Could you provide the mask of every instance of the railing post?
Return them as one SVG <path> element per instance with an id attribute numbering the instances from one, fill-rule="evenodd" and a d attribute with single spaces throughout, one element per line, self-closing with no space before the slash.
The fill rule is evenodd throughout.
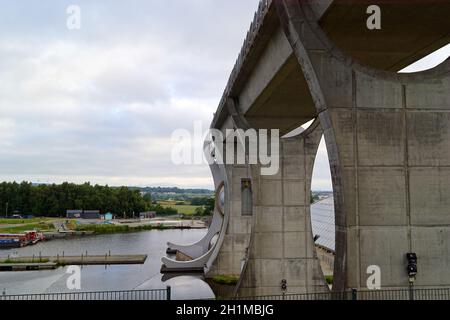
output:
<path id="1" fill-rule="evenodd" d="M 355 289 L 352 289 L 352 300 L 358 300 L 357 297 L 357 289 L 353 288 Z"/>
<path id="2" fill-rule="evenodd" d="M 409 291 L 409 300 L 412 300 L 410 301 L 414 300 L 414 288 L 413 283 L 410 282 Z"/>
<path id="3" fill-rule="evenodd" d="M 169 286 L 167 286 L 166 291 L 166 298 L 167 300 L 171 300 L 171 287 Z"/>

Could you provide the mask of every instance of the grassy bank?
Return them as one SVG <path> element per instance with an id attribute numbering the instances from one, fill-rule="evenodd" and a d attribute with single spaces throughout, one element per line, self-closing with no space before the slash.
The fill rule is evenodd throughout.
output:
<path id="1" fill-rule="evenodd" d="M 162 226 L 153 226 L 149 225 L 141 226 L 131 227 L 127 225 L 116 225 L 100 224 L 98 225 L 85 225 L 77 226 L 75 230 L 78 231 L 84 231 L 93 232 L 96 234 L 104 234 L 123 233 L 143 231 L 156 230 L 166 230 L 170 228 Z"/>
<path id="2" fill-rule="evenodd" d="M 54 231 L 55 229 L 53 223 L 48 223 L 42 222 L 40 223 L 22 224 L 22 225 L 10 227 L 6 226 L 7 227 L 0 227 L 0 233 L 14 233 L 12 234 L 21 233 L 31 230 L 35 230 L 39 232 L 50 231 Z"/>
<path id="3" fill-rule="evenodd" d="M 0 225 L 3 224 L 10 224 L 14 225 L 23 224 L 30 224 L 46 222 L 52 219 L 48 218 L 41 218 L 23 219 L 6 219 L 2 218 L 4 219 L 0 219 Z"/>
<path id="4" fill-rule="evenodd" d="M 0 261 L 0 263 L 7 264 L 20 264 L 39 263 L 47 263 L 51 261 L 47 258 L 42 258 L 36 257 L 36 259 L 17 259 L 9 258 L 2 261 Z"/>

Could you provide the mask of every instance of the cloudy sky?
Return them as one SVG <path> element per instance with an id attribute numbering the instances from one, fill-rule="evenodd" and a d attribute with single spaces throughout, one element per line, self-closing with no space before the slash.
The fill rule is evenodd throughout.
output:
<path id="1" fill-rule="evenodd" d="M 175 166 L 171 161 L 171 134 L 175 129 L 184 128 L 192 131 L 194 121 L 201 121 L 206 129 L 211 121 L 259 0 L 176 0 L 80 1 L 30 0 L 12 1 L 0 0 L 0 180 L 60 183 L 64 181 L 120 185 L 199 187 L 212 188 L 212 179 L 207 166 Z M 331 189 L 331 184 L 325 147 L 322 143 L 317 161 L 313 189 Z M 81 7 L 81 30 L 69 30 L 66 25 L 68 16 L 66 9 L 71 3 Z M 425 67 L 438 61 L 432 58 Z"/>

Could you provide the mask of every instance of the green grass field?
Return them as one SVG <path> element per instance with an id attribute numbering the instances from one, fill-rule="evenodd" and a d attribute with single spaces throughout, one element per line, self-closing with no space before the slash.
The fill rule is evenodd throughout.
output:
<path id="1" fill-rule="evenodd" d="M 158 201 L 159 204 L 164 207 L 168 207 L 173 208 L 177 210 L 179 214 L 188 215 L 194 215 L 197 208 L 202 207 L 200 206 L 196 206 L 188 204 L 185 201 L 183 205 L 177 203 L 182 203 L 179 201 Z"/>
<path id="2" fill-rule="evenodd" d="M 22 225 L 18 226 L 10 227 L 11 226 L 0 227 L 0 233 L 22 233 L 25 231 L 33 230 L 40 231 L 47 231 L 54 230 L 54 228 L 53 224 L 49 223 L 41 222 L 43 223 L 20 224 Z"/>
<path id="3" fill-rule="evenodd" d="M 33 230 L 40 231 L 47 231 L 54 230 L 54 225 L 50 222 L 55 219 L 47 218 L 34 218 L 32 219 L 0 219 L 0 233 L 22 233 L 25 231 Z"/>
<path id="4" fill-rule="evenodd" d="M 199 206 L 187 205 L 176 205 L 172 207 L 175 208 L 177 210 L 179 214 L 188 215 L 194 215 L 195 213 L 196 208 L 200 207 Z"/>
<path id="5" fill-rule="evenodd" d="M 42 218 L 24 219 L 2 219 L 4 218 L 0 219 L 0 225 L 3 224 L 11 224 L 15 225 L 20 224 L 30 224 L 44 222 L 51 220 L 50 218 Z"/>

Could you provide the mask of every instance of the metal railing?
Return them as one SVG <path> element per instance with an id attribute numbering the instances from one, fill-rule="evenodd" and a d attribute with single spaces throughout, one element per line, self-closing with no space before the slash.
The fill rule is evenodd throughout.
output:
<path id="1" fill-rule="evenodd" d="M 171 300 L 171 288 L 167 287 L 166 289 L 142 290 L 116 291 L 81 292 L 59 293 L 31 294 L 9 295 L 0 295 L 0 301 L 29 300 L 34 300 L 38 301 L 49 300 L 69 301 L 71 300 L 75 301 L 80 300 L 121 300 L 125 301 L 138 300 Z"/>
<path id="2" fill-rule="evenodd" d="M 248 297 L 238 297 L 233 300 L 269 300 L 306 301 L 329 300 L 450 300 L 450 288 L 435 288 L 431 289 L 409 289 L 387 290 L 366 290 L 360 291 L 354 290 L 343 292 L 330 292 L 318 293 L 273 295 Z M 7 295 L 0 295 L 0 301 L 27 300 L 34 300 L 38 301 L 49 300 L 72 301 L 81 300 L 121 300 L 125 301 L 138 300 L 171 300 L 171 287 L 165 289 L 143 290 L 117 291 L 81 292 L 61 293 L 33 294 Z"/>
<path id="3" fill-rule="evenodd" d="M 301 301 L 312 300 L 310 301 L 319 300 L 399 300 L 450 300 L 450 288 L 417 289 L 412 289 L 379 290 L 361 290 L 363 291 L 354 290 L 343 292 L 330 292 L 318 293 L 273 295 L 267 296 L 241 297 L 234 298 L 236 300 L 296 300 Z"/>

